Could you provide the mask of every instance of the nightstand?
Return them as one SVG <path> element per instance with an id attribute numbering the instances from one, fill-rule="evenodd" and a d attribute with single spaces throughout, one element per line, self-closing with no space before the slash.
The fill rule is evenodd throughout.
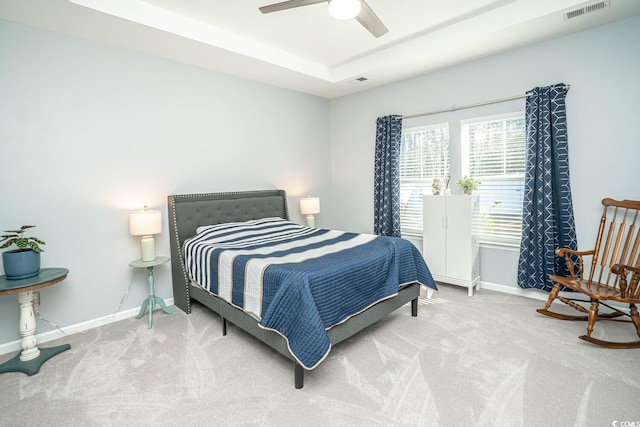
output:
<path id="1" fill-rule="evenodd" d="M 129 266 L 133 268 L 147 268 L 149 289 L 149 297 L 144 300 L 139 313 L 136 317 L 136 319 L 140 319 L 144 315 L 145 311 L 149 310 L 148 328 L 152 329 L 152 314 L 155 307 L 157 304 L 166 314 L 172 314 L 172 312 L 166 305 L 162 298 L 155 296 L 154 284 L 153 267 L 166 263 L 171 259 L 168 257 L 158 256 L 154 261 L 143 261 L 140 259 L 130 262 Z"/>

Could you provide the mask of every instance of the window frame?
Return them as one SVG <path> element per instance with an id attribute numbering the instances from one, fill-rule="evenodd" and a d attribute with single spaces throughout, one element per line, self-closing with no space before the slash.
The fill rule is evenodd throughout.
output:
<path id="1" fill-rule="evenodd" d="M 525 119 L 525 114 L 524 110 L 519 110 L 506 113 L 492 115 L 480 116 L 460 120 L 460 147 L 461 151 L 460 155 L 462 175 L 466 175 L 470 176 L 470 142 L 468 138 L 468 133 L 464 131 L 464 126 L 469 124 L 494 121 L 505 121 L 511 119 Z M 482 218 L 480 214 L 475 220 L 474 228 L 478 234 L 479 243 L 483 246 L 492 247 L 501 247 L 516 248 L 520 246 L 521 240 L 521 234 L 518 237 L 492 236 L 480 232 Z M 519 173 L 479 176 L 472 176 L 481 182 L 485 179 L 491 178 L 491 182 L 501 181 L 514 183 L 513 187 L 521 187 L 524 192 L 525 170 Z M 524 137 L 522 150 L 525 157 L 524 160 L 526 168 L 526 122 L 523 123 Z M 476 193 L 482 197 L 482 185 L 481 183 Z M 520 228 L 522 224 L 522 212 L 520 206 Z"/>
<path id="2" fill-rule="evenodd" d="M 403 144 L 405 140 L 405 133 L 411 133 L 436 129 L 446 129 L 447 135 L 446 159 L 447 163 L 442 167 L 445 172 L 445 176 L 450 175 L 451 163 L 451 127 L 449 121 L 409 127 L 402 129 L 402 137 L 400 161 L 400 167 L 402 171 L 402 154 Z M 407 178 L 403 179 L 401 175 L 400 179 L 401 197 L 401 203 L 402 205 L 403 193 L 402 188 L 404 183 L 413 182 L 417 185 L 422 187 L 422 194 L 420 194 L 420 200 L 425 193 L 424 189 L 432 186 L 434 177 L 428 178 Z M 401 220 L 401 234 L 404 236 L 423 236 L 423 228 L 422 224 L 417 228 L 403 226 L 403 221 Z M 422 202 L 419 208 L 422 214 Z M 444 182 L 440 184 L 444 190 Z M 401 217 L 402 219 L 402 208 L 401 210 Z"/>

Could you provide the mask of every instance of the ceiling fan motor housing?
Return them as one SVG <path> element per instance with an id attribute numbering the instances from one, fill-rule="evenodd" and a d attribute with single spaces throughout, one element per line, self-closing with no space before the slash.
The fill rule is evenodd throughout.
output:
<path id="1" fill-rule="evenodd" d="M 347 20 L 352 19 L 360 13 L 361 9 L 361 4 L 360 0 L 329 0 L 328 10 L 331 17 L 335 19 L 342 20 Z"/>

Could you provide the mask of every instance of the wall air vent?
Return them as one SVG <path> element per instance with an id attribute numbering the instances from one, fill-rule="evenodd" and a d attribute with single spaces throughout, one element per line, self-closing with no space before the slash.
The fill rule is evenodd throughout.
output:
<path id="1" fill-rule="evenodd" d="M 578 17 L 583 15 L 610 7 L 610 0 L 604 0 L 593 3 L 590 3 L 580 8 L 564 13 L 564 19 L 566 20 Z"/>

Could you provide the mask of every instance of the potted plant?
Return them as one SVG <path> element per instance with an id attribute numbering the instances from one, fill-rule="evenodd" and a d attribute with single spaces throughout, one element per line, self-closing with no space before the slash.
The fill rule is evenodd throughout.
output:
<path id="1" fill-rule="evenodd" d="M 469 177 L 465 175 L 464 178 L 460 179 L 455 183 L 460 186 L 465 194 L 467 195 L 471 195 L 473 190 L 477 190 L 478 186 L 481 182 L 476 181 L 471 177 Z"/>
<path id="2" fill-rule="evenodd" d="M 34 237 L 25 237 L 24 234 L 28 229 L 36 227 L 31 225 L 24 225 L 18 230 L 8 230 L 4 233 L 11 233 L 0 236 L 1 249 L 7 248 L 15 244 L 18 249 L 7 251 L 3 253 L 3 264 L 6 278 L 10 280 L 14 280 L 32 277 L 37 275 L 40 270 L 40 253 L 43 251 L 39 245 L 44 245 L 46 242 Z"/>

